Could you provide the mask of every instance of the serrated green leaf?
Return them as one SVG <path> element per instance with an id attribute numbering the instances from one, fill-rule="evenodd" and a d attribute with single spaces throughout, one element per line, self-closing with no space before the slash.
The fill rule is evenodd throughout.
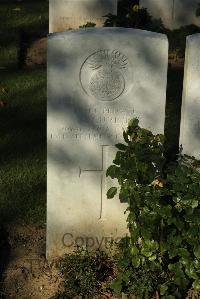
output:
<path id="1" fill-rule="evenodd" d="M 168 287 L 166 284 L 162 284 L 160 287 L 160 294 L 163 295 L 167 292 L 168 288 Z"/>
<path id="2" fill-rule="evenodd" d="M 127 150 L 127 146 L 125 144 L 119 143 L 114 146 L 121 151 L 126 151 Z"/>
<path id="3" fill-rule="evenodd" d="M 107 192 L 107 198 L 110 199 L 114 197 L 117 193 L 117 187 L 111 187 Z"/>
<path id="4" fill-rule="evenodd" d="M 134 256 L 139 254 L 139 251 L 137 247 L 136 246 L 132 246 L 131 249 L 131 254 Z"/>
<path id="5" fill-rule="evenodd" d="M 195 290 L 200 291 L 200 279 L 194 281 L 192 286 Z"/>
<path id="6" fill-rule="evenodd" d="M 195 256 L 199 259 L 200 259 L 200 246 L 197 246 L 194 251 Z"/>
<path id="7" fill-rule="evenodd" d="M 157 259 L 157 255 L 155 254 L 154 254 L 147 259 L 150 261 L 155 261 Z"/>
<path id="8" fill-rule="evenodd" d="M 120 172 L 120 168 L 119 167 L 115 165 L 111 165 L 107 170 L 106 172 L 106 176 L 110 176 L 112 179 L 117 178 L 118 178 Z"/>
<path id="9" fill-rule="evenodd" d="M 122 274 L 122 280 L 127 283 L 129 282 L 131 273 L 132 272 L 128 271 L 127 272 Z"/>
<path id="10" fill-rule="evenodd" d="M 116 294 L 120 294 L 122 289 L 122 281 L 120 280 L 116 280 L 118 279 L 114 280 L 111 284 L 111 288 L 113 289 Z"/>
<path id="11" fill-rule="evenodd" d="M 139 121 L 137 118 L 133 118 L 135 119 L 131 119 L 128 123 L 128 127 L 134 128 L 138 127 Z"/>
<path id="12" fill-rule="evenodd" d="M 178 254 L 182 256 L 180 257 L 187 258 L 188 258 L 190 254 L 189 253 L 187 249 L 183 248 L 179 248 L 178 250 Z"/>
<path id="13" fill-rule="evenodd" d="M 128 202 L 128 198 L 129 194 L 127 190 L 125 189 L 121 189 L 119 194 L 119 198 L 121 203 L 127 203 Z"/>
<path id="14" fill-rule="evenodd" d="M 133 267 L 138 268 L 140 265 L 140 260 L 139 256 L 136 256 L 132 258 L 132 263 Z"/>
<path id="15" fill-rule="evenodd" d="M 199 204 L 198 200 L 193 200 L 191 206 L 193 208 L 197 208 Z"/>

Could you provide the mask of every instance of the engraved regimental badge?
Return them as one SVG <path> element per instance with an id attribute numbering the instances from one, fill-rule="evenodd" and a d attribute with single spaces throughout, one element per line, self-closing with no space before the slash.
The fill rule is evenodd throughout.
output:
<path id="1" fill-rule="evenodd" d="M 86 59 L 81 67 L 80 74 L 80 79 L 81 85 L 83 89 L 86 94 L 94 97 L 98 100 L 103 101 L 111 101 L 116 99 L 120 97 L 124 92 L 126 88 L 126 75 L 128 68 L 129 63 L 127 57 L 117 50 L 112 50 L 104 49 L 96 52 L 91 55 Z"/>

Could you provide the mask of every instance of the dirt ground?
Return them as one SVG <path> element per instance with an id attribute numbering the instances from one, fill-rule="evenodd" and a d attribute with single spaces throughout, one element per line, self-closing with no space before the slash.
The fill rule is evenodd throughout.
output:
<path id="1" fill-rule="evenodd" d="M 62 282 L 60 275 L 54 263 L 48 264 L 45 258 L 45 228 L 38 226 L 28 226 L 24 227 L 20 226 L 11 230 L 9 237 L 9 241 L 11 248 L 11 252 L 7 268 L 3 275 L 3 279 L 2 290 L 0 298 L 11 299 L 37 299 L 44 298 L 42 299 L 50 298 L 58 291 L 60 283 Z"/>

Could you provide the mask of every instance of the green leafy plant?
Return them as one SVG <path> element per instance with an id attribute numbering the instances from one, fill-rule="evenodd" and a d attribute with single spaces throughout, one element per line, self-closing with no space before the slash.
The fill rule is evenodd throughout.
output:
<path id="1" fill-rule="evenodd" d="M 117 16 L 110 14 L 106 15 L 107 18 L 104 24 L 105 27 L 111 27 L 115 26 L 120 27 L 124 27 L 137 28 L 144 29 L 151 28 L 152 24 L 152 18 L 149 13 L 148 13 L 146 8 L 142 8 L 138 5 L 135 5 L 131 4 L 124 7 L 122 8 L 124 9 L 119 9 L 119 12 Z"/>
<path id="2" fill-rule="evenodd" d="M 150 131 L 140 127 L 138 119 L 132 119 L 129 124 L 127 130 L 123 132 L 125 144 L 117 144 L 118 151 L 112 165 L 107 169 L 107 176 L 118 180 L 119 186 L 119 198 L 121 202 L 128 202 L 127 212 L 127 222 L 130 235 L 120 242 L 120 257 L 118 261 L 118 276 L 112 284 L 112 288 L 118 293 L 122 291 L 139 296 L 139 298 L 151 298 L 155 293 L 163 299 L 183 298 L 184 294 L 191 286 L 199 292 L 200 288 L 200 247 L 199 243 L 200 229 L 199 217 L 200 213 L 200 173 L 198 169 L 198 161 L 188 156 L 179 155 L 177 161 L 173 163 L 166 162 L 163 145 L 164 139 L 162 135 L 155 135 Z M 108 198 L 113 198 L 118 192 L 118 187 L 113 187 L 107 191 Z"/>
<path id="3" fill-rule="evenodd" d="M 96 24 L 92 22 L 88 22 L 85 24 L 78 27 L 81 28 L 88 28 L 92 27 L 92 28 L 96 26 Z"/>

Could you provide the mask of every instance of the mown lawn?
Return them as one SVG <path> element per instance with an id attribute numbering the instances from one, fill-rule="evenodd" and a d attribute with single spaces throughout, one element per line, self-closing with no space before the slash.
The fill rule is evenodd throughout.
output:
<path id="1" fill-rule="evenodd" d="M 1 18 L 0 27 L 0 67 L 15 67 L 18 62 L 17 61 L 19 52 L 19 48 L 21 40 L 21 32 L 24 31 L 31 33 L 32 32 L 38 32 L 48 30 L 48 1 L 44 0 L 23 0 L 19 2 L 17 1 L 7 1 L 1 0 L 0 7 L 0 14 Z"/>
<path id="2" fill-rule="evenodd" d="M 46 200 L 46 68 L 34 69 L 18 69 L 18 63 L 19 49 L 20 45 L 21 31 L 34 32 L 43 32 L 48 30 L 48 1 L 27 1 L 15 2 L 8 4 L 8 1 L 1 1 L 0 8 L 1 21 L 0 28 L 0 101 L 4 102 L 6 107 L 0 108 L 0 224 L 45 222 Z"/>

